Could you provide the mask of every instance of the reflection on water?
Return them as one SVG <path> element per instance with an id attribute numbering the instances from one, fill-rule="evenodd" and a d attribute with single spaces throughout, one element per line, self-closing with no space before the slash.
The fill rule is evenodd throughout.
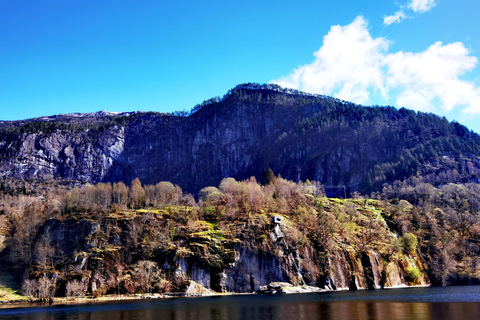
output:
<path id="1" fill-rule="evenodd" d="M 6 309 L 0 309 L 0 319 L 45 320 L 108 320 L 112 319 L 131 320 L 148 320 L 152 319 L 169 320 L 190 320 L 216 319 L 220 320 L 261 319 L 270 319 L 274 320 L 289 319 L 299 320 L 312 319 L 338 320 L 343 319 L 373 320 L 400 319 L 418 320 L 443 319 L 480 319 L 480 286 L 464 287 L 407 289 L 327 293 L 319 294 L 260 296 L 238 296 L 207 298 L 183 298 L 140 301 L 117 302 L 76 305 Z"/>

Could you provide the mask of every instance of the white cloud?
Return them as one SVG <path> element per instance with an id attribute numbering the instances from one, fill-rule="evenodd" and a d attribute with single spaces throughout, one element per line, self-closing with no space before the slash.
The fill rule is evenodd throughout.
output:
<path id="1" fill-rule="evenodd" d="M 473 101 L 475 88 L 473 84 L 459 79 L 460 76 L 474 68 L 477 62 L 475 57 L 469 56 L 469 52 L 462 43 L 458 42 L 445 45 L 438 41 L 422 53 L 399 52 L 387 55 L 384 60 L 387 67 L 386 76 L 386 83 L 389 88 L 404 88 L 403 92 L 397 99 L 398 106 L 413 107 L 421 109 L 429 109 L 433 107 L 435 98 L 440 100 L 435 104 L 445 112 L 451 111 L 456 106 L 460 106 L 473 105 Z M 417 96 L 422 96 L 426 101 L 419 105 L 414 104 L 408 99 L 402 97 L 407 91 L 410 97 L 413 93 Z"/>
<path id="2" fill-rule="evenodd" d="M 382 22 L 386 25 L 389 25 L 393 23 L 398 23 L 400 22 L 407 17 L 403 11 L 404 10 L 400 10 L 393 15 L 388 16 L 384 16 L 384 22 Z"/>
<path id="3" fill-rule="evenodd" d="M 444 114 L 453 110 L 462 109 L 464 114 L 480 116 L 480 88 L 475 83 L 462 80 L 461 76 L 475 68 L 477 60 L 462 43 L 458 42 L 449 44 L 435 43 L 424 51 L 416 53 L 399 51 L 394 53 L 388 53 L 389 41 L 381 37 L 373 39 L 367 28 L 367 23 L 363 17 L 358 17 L 348 26 L 333 26 L 324 39 L 322 47 L 314 54 L 315 58 L 312 63 L 299 67 L 290 74 L 272 82 L 285 86 L 309 92 L 330 95 L 346 100 L 362 104 L 371 104 L 371 94 L 379 93 L 383 103 L 392 103 L 397 106 Z"/>
<path id="4" fill-rule="evenodd" d="M 383 87 L 383 77 L 380 66 L 384 51 L 388 50 L 388 41 L 383 38 L 373 39 L 367 29 L 367 22 L 360 16 L 355 19 L 352 24 L 345 26 L 333 26 L 330 31 L 324 38 L 324 44 L 314 55 L 316 60 L 311 64 L 300 67 L 291 74 L 274 81 L 281 86 L 299 88 L 308 92 L 333 94 L 344 99 L 366 104 L 369 100 L 369 87 L 378 88 L 384 96 L 386 93 Z"/>
<path id="5" fill-rule="evenodd" d="M 384 16 L 384 25 L 389 25 L 395 23 L 399 23 L 403 20 L 409 17 L 405 12 L 407 10 L 411 10 L 415 13 L 424 13 L 432 9 L 436 5 L 435 0 L 412 0 L 404 6 L 400 6 L 400 10 L 395 13 L 394 15 Z"/>
<path id="6" fill-rule="evenodd" d="M 410 0 L 412 1 L 408 4 L 408 8 L 412 9 L 415 13 L 422 13 L 426 12 L 430 10 L 436 5 L 435 0 Z"/>

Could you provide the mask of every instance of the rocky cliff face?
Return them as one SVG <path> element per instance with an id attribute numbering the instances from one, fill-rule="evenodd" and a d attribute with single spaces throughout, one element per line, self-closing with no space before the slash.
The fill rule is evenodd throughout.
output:
<path id="1" fill-rule="evenodd" d="M 342 241 L 334 242 L 331 251 L 320 253 L 311 243 L 295 250 L 290 250 L 274 241 L 273 246 L 260 248 L 238 239 L 225 239 L 207 235 L 201 232 L 179 233 L 160 246 L 161 239 L 154 239 L 145 225 L 162 224 L 161 217 L 146 217 L 138 215 L 132 219 L 108 219 L 101 222 L 71 219 L 60 221 L 52 219 L 46 222 L 37 238 L 39 243 L 44 241 L 54 248 L 56 253 L 51 258 L 56 268 L 64 270 L 56 272 L 63 275 L 65 282 L 80 278 L 88 282 L 89 291 L 103 290 L 103 292 L 128 291 L 129 280 L 134 279 L 141 284 L 137 268 L 142 260 L 149 259 L 159 268 L 166 279 L 189 279 L 218 292 L 253 292 L 272 282 L 287 282 L 298 285 L 303 283 L 302 277 L 307 285 L 333 290 L 375 289 L 429 284 L 421 257 L 414 253 L 407 255 L 391 255 L 387 258 L 373 249 L 359 249 Z M 419 270 L 418 277 L 414 279 L 408 279 L 409 269 Z M 25 274 L 35 275 L 41 266 L 37 265 Z M 266 232 L 273 240 L 276 236 L 274 230 Z M 326 259 L 319 259 L 322 254 L 326 255 Z"/>
<path id="2" fill-rule="evenodd" d="M 0 142 L 2 153 L 7 156 L 2 159 L 1 165 L 1 174 L 5 176 L 23 179 L 58 180 L 76 180 L 90 182 L 102 181 L 116 160 L 123 151 L 125 139 L 125 128 L 116 126 L 102 132 L 93 142 L 82 134 L 59 130 L 46 134 L 42 132 L 34 133 L 26 133 L 16 136 L 11 139 Z"/>
<path id="3" fill-rule="evenodd" d="M 275 87 L 242 85 L 230 91 L 223 99 L 206 103 L 189 117 L 150 113 L 140 113 L 116 115 L 104 113 L 58 117 L 0 124 L 0 175 L 7 177 L 48 180 L 52 179 L 75 180 L 90 182 L 123 181 L 128 183 L 138 176 L 142 182 L 151 184 L 166 180 L 178 184 L 188 191 L 195 192 L 206 185 L 217 185 L 221 179 L 228 176 L 243 179 L 253 175 L 259 178 L 263 170 L 271 167 L 275 173 L 291 180 L 316 180 L 322 182 L 330 194 L 357 191 L 368 192 L 380 188 L 382 183 L 417 175 L 436 177 L 443 172 L 445 182 L 477 181 L 480 174 L 480 138 L 462 127 L 435 116 L 388 108 L 365 108 L 327 97 L 310 96 L 296 92 L 282 91 Z"/>

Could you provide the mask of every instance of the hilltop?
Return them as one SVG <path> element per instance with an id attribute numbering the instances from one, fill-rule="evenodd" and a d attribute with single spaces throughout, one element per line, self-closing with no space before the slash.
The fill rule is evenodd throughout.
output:
<path id="1" fill-rule="evenodd" d="M 95 183 L 122 181 L 128 183 L 137 177 L 149 184 L 167 180 L 180 185 L 186 190 L 196 193 L 205 185 L 216 185 L 225 177 L 244 179 L 254 176 L 259 180 L 263 171 L 270 168 L 277 174 L 294 181 L 316 180 L 322 183 L 329 195 L 349 195 L 356 191 L 365 194 L 381 191 L 385 183 L 389 184 L 419 176 L 423 181 L 438 186 L 451 182 L 478 182 L 480 174 L 480 136 L 459 124 L 433 114 L 418 112 L 402 108 L 373 106 L 367 107 L 325 96 L 308 94 L 272 85 L 244 84 L 232 89 L 222 97 L 213 98 L 198 105 L 189 112 L 166 114 L 152 112 L 71 114 L 12 122 L 3 122 L 0 126 L 0 167 L 2 176 L 43 181 L 64 180 Z"/>

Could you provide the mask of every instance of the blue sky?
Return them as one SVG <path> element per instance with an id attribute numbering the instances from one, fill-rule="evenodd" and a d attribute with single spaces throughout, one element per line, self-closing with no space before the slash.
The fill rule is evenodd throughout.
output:
<path id="1" fill-rule="evenodd" d="M 331 95 L 358 103 L 401 106 L 436 113 L 457 121 L 480 133 L 480 23 L 480 2 L 471 0 L 415 0 L 261 1 L 109 1 L 32 1 L 0 0 L 0 120 L 14 120 L 63 113 L 100 111 L 161 111 L 189 110 L 196 104 L 215 96 L 220 96 L 235 85 L 246 82 L 273 82 L 311 92 Z"/>

